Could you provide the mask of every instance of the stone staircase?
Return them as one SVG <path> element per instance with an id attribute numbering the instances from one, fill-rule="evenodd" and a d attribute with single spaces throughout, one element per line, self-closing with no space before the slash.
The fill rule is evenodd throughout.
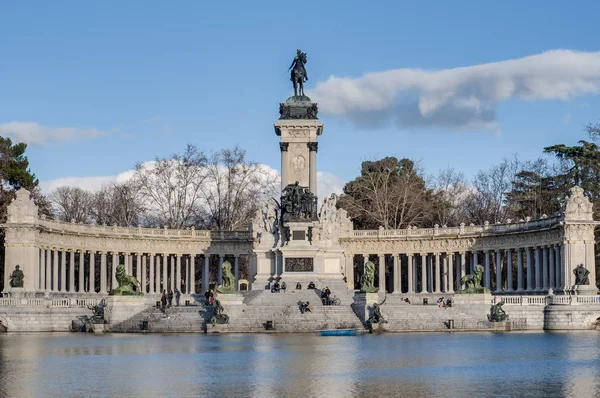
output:
<path id="1" fill-rule="evenodd" d="M 148 308 L 142 312 L 123 322 L 117 325 L 111 325 L 110 332 L 144 332 L 142 326 L 144 321 L 148 321 L 148 327 L 147 332 L 154 333 L 164 333 L 171 332 L 175 333 L 192 332 L 203 332 L 204 329 L 206 309 L 202 306 L 197 305 L 185 306 L 167 308 L 166 313 L 162 313 L 160 309 L 154 306 Z"/>

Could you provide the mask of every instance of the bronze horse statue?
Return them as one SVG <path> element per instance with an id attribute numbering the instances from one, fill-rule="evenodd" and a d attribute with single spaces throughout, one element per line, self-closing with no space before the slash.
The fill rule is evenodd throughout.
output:
<path id="1" fill-rule="evenodd" d="M 294 58 L 293 62 L 288 70 L 291 70 L 291 79 L 289 79 L 293 82 L 294 92 L 294 96 L 304 96 L 303 83 L 308 80 L 308 78 L 304 64 L 305 65 L 307 62 L 307 58 L 306 53 L 304 53 L 298 48 L 297 54 Z"/>

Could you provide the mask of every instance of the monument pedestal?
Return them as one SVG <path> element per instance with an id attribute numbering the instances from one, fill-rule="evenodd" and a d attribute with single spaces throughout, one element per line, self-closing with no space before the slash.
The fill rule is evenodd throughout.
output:
<path id="1" fill-rule="evenodd" d="M 371 316 L 370 311 L 374 304 L 379 302 L 379 293 L 366 293 L 356 292 L 353 298 L 354 302 L 352 306 L 354 311 L 361 321 L 364 324 L 369 318 Z"/>
<path id="2" fill-rule="evenodd" d="M 24 288 L 20 287 L 9 287 L 7 292 L 9 297 L 12 298 L 25 298 L 26 296 L 26 292 Z"/>
<path id="3" fill-rule="evenodd" d="M 115 325 L 132 317 L 146 309 L 148 306 L 145 302 L 144 296 L 109 296 L 105 299 L 106 305 L 104 318 L 108 324 Z"/>
<path id="4" fill-rule="evenodd" d="M 483 293 L 469 294 L 461 294 L 457 293 L 452 297 L 453 305 L 459 306 L 468 305 L 481 305 L 488 309 L 492 304 L 493 295 L 488 291 Z"/>
<path id="5" fill-rule="evenodd" d="M 225 306 L 238 305 L 242 305 L 243 303 L 244 297 L 242 294 L 236 293 L 231 294 L 217 293 L 216 295 L 216 299 L 220 301 L 221 305 Z"/>
<path id="6" fill-rule="evenodd" d="M 573 288 L 573 294 L 576 295 L 588 295 L 586 296 L 593 295 L 597 295 L 598 291 L 598 290 L 595 285 L 575 285 Z"/>

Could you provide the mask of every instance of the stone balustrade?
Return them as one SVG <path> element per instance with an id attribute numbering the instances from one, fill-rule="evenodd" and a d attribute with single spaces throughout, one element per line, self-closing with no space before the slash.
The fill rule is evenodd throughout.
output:
<path id="1" fill-rule="evenodd" d="M 87 298 L 83 299 L 79 298 L 20 298 L 7 297 L 9 298 L 0 298 L 0 307 L 17 307 L 40 308 L 82 308 L 98 304 L 99 299 L 91 298 Z"/>
<path id="2" fill-rule="evenodd" d="M 571 295 L 563 295 L 541 296 L 529 296 L 524 295 L 520 296 L 494 296 L 491 300 L 490 304 L 496 304 L 503 300 L 505 306 L 534 306 L 557 305 L 598 305 L 600 308 L 600 295 L 594 295 L 581 296 Z"/>

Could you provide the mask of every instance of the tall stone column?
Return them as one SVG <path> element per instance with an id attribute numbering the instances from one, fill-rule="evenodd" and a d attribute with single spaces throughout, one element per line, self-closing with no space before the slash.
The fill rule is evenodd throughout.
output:
<path id="1" fill-rule="evenodd" d="M 434 253 L 434 259 L 435 265 L 434 263 L 435 271 L 435 293 L 439 293 L 441 292 L 440 285 L 440 254 L 438 253 Z"/>
<path id="2" fill-rule="evenodd" d="M 181 269 L 181 263 L 182 255 L 180 254 L 176 254 L 176 271 L 175 275 L 176 275 L 175 285 L 176 289 L 181 291 L 181 282 L 182 276 Z"/>
<path id="3" fill-rule="evenodd" d="M 281 160 L 281 191 L 289 184 L 288 177 L 289 173 L 288 168 L 289 161 L 288 158 L 288 154 L 289 142 L 280 142 Z"/>
<path id="4" fill-rule="evenodd" d="M 520 247 L 517 250 L 517 275 L 518 281 L 517 292 L 522 294 L 524 292 L 523 263 L 523 251 Z"/>
<path id="5" fill-rule="evenodd" d="M 239 254 L 234 254 L 234 272 L 235 286 L 235 290 L 238 291 L 239 289 Z"/>
<path id="6" fill-rule="evenodd" d="M 155 268 L 154 253 L 148 253 L 149 278 L 148 285 L 149 285 L 148 292 L 150 294 L 155 294 L 156 292 L 156 285 Z"/>
<path id="7" fill-rule="evenodd" d="M 107 290 L 107 253 L 105 252 L 100 252 L 100 292 L 98 292 L 102 295 L 106 295 L 108 293 Z"/>
<path id="8" fill-rule="evenodd" d="M 317 156 L 318 142 L 309 142 L 307 145 L 309 149 L 309 188 L 311 192 L 315 195 L 317 195 Z"/>
<path id="9" fill-rule="evenodd" d="M 74 261 L 74 252 L 73 250 L 69 250 L 69 287 L 68 289 L 69 293 L 75 293 L 75 282 Z"/>
<path id="10" fill-rule="evenodd" d="M 549 279 L 549 287 L 553 289 L 556 289 L 555 279 L 554 254 L 554 246 L 552 245 L 548 247 L 548 253 L 547 253 L 549 265 L 548 273 Z"/>
<path id="11" fill-rule="evenodd" d="M 59 263 L 58 250 L 55 248 L 53 248 L 53 269 L 52 288 L 52 292 L 58 292 L 59 267 Z"/>
<path id="12" fill-rule="evenodd" d="M 554 255 L 555 261 L 554 259 L 555 269 L 555 277 L 556 289 L 563 289 L 564 287 L 564 283 L 562 282 L 561 275 L 562 274 L 561 269 L 561 264 L 560 249 L 558 244 L 554 248 Z"/>
<path id="13" fill-rule="evenodd" d="M 158 252 L 155 256 L 155 274 L 154 287 L 155 293 L 160 294 L 162 293 L 162 279 L 161 268 L 163 260 L 163 256 L 159 253 Z"/>
<path id="14" fill-rule="evenodd" d="M 453 265 L 454 267 L 453 261 L 454 253 L 447 253 L 448 267 L 448 277 L 449 281 L 448 282 L 448 288 L 447 293 L 454 293 L 454 276 Z"/>
<path id="15" fill-rule="evenodd" d="M 192 255 L 194 256 L 190 256 L 190 266 L 189 283 L 188 294 L 196 294 L 195 285 L 196 287 L 195 276 L 195 269 L 196 255 Z"/>
<path id="16" fill-rule="evenodd" d="M 88 277 L 89 283 L 89 288 L 88 293 L 94 294 L 96 293 L 95 286 L 95 255 L 94 251 L 91 251 L 90 254 L 89 279 Z"/>
<path id="17" fill-rule="evenodd" d="M 209 283 L 210 285 L 209 276 L 209 268 L 210 254 L 206 253 L 204 255 L 204 268 L 202 274 L 202 290 L 205 292 L 209 290 Z"/>
<path id="18" fill-rule="evenodd" d="M 427 276 L 426 263 L 427 255 L 426 253 L 422 253 L 420 254 L 421 258 L 421 289 L 420 293 L 427 293 Z"/>
<path id="19" fill-rule="evenodd" d="M 61 249 L 60 254 L 60 275 L 59 292 L 62 292 L 60 293 L 66 292 L 66 251 Z"/>
<path id="20" fill-rule="evenodd" d="M 548 247 L 544 247 L 540 250 L 542 250 L 542 290 L 547 291 L 549 286 L 548 282 Z"/>
<path id="21" fill-rule="evenodd" d="M 461 280 L 466 274 L 466 254 L 463 250 L 463 252 L 460 252 L 460 259 L 461 263 L 460 267 L 461 271 Z M 459 287 L 460 289 L 460 286 Z"/>
<path id="22" fill-rule="evenodd" d="M 170 283 L 167 282 L 167 289 L 169 289 L 170 288 L 172 292 L 174 289 L 174 284 L 175 274 L 174 269 L 175 271 L 174 263 L 174 259 L 172 255 L 168 255 L 167 257 L 170 263 Z"/>
<path id="23" fill-rule="evenodd" d="M 85 250 L 81 249 L 83 250 L 79 250 L 79 263 L 78 282 L 79 280 L 78 288 L 78 292 L 80 293 L 84 293 L 85 291 L 85 276 L 84 278 L 85 272 Z"/>
<path id="24" fill-rule="evenodd" d="M 514 291 L 513 286 L 513 281 L 512 260 L 512 251 L 513 250 L 509 249 L 506 251 L 507 263 L 507 292 L 512 292 Z"/>
<path id="25" fill-rule="evenodd" d="M 42 258 L 42 266 L 41 275 L 40 290 L 44 292 L 48 292 L 48 287 L 46 283 L 48 276 L 48 251 L 47 249 L 43 249 L 41 250 Z"/>
<path id="26" fill-rule="evenodd" d="M 112 255 L 111 279 L 111 290 L 117 288 L 116 271 L 116 269 L 118 265 L 119 259 L 119 255 L 117 252 L 113 252 Z"/>
<path id="27" fill-rule="evenodd" d="M 218 275 L 218 285 L 221 285 L 222 283 L 222 265 L 224 261 L 224 254 L 219 254 L 219 258 Z"/>
<path id="28" fill-rule="evenodd" d="M 393 272 L 394 276 L 393 281 L 393 293 L 401 293 L 400 284 L 400 274 L 399 276 L 400 271 L 399 258 L 399 254 L 392 254 L 393 262 Z"/>
<path id="29" fill-rule="evenodd" d="M 537 292 L 541 292 L 542 290 L 542 268 L 543 266 L 541 262 L 541 258 L 540 254 L 541 248 L 537 247 L 534 252 L 535 256 L 535 291 Z"/>
<path id="30" fill-rule="evenodd" d="M 414 262 L 413 259 L 413 254 L 407 254 L 407 270 L 408 286 L 407 293 L 415 293 L 413 283 L 414 282 L 413 275 Z"/>
<path id="31" fill-rule="evenodd" d="M 137 253 L 136 256 L 136 278 L 140 283 L 142 286 L 144 290 L 145 288 L 145 284 L 141 284 L 142 276 L 142 257 L 141 253 Z M 145 274 L 143 279 L 145 280 Z M 142 292 L 145 293 L 145 291 Z"/>
<path id="32" fill-rule="evenodd" d="M 473 274 L 474 274 L 475 267 L 478 263 L 478 254 L 475 250 L 473 253 L 472 251 L 472 259 L 470 267 L 470 273 Z"/>
<path id="33" fill-rule="evenodd" d="M 501 250 L 497 250 L 496 253 L 496 293 L 502 293 L 502 255 Z"/>
<path id="34" fill-rule="evenodd" d="M 385 277 L 385 254 L 378 254 L 378 272 L 379 276 L 378 278 L 379 288 L 379 292 L 381 292 L 385 294 L 387 292 L 386 288 Z"/>
<path id="35" fill-rule="evenodd" d="M 527 293 L 532 293 L 534 290 L 534 283 L 533 262 L 533 258 L 531 248 L 525 248 L 527 265 Z"/>
<path id="36" fill-rule="evenodd" d="M 344 254 L 345 260 L 345 273 L 347 284 L 347 288 L 352 291 L 354 291 L 355 287 L 354 274 L 354 254 L 352 253 L 346 253 Z"/>

